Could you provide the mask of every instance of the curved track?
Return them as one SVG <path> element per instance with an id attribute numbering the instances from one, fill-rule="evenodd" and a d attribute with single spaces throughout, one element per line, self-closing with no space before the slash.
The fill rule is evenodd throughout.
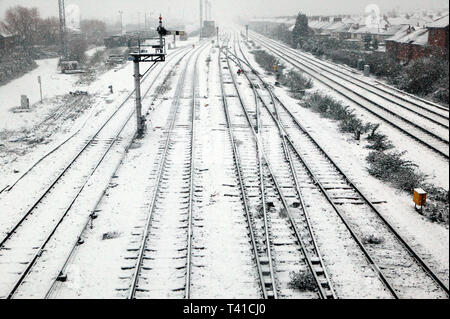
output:
<path id="1" fill-rule="evenodd" d="M 285 46 L 263 37 L 252 33 L 251 38 L 264 48 L 273 54 L 296 68 L 300 69 L 316 80 L 337 92 L 339 94 L 402 132 L 418 142 L 426 146 L 447 159 L 449 158 L 448 117 L 448 112 L 434 108 L 414 105 L 408 102 L 408 106 L 404 102 L 376 91 L 376 87 L 372 86 L 367 83 L 363 83 L 350 76 L 318 62 L 304 54 L 301 54 Z"/>
<path id="2" fill-rule="evenodd" d="M 261 101 L 286 137 L 289 148 L 295 158 L 299 159 L 310 177 L 339 215 L 364 253 L 394 297 L 411 298 L 422 296 L 425 290 L 429 296 L 442 297 L 448 297 L 448 288 L 440 278 L 402 237 L 375 206 L 343 172 L 300 124 L 289 110 L 271 91 L 269 87 L 259 76 L 256 70 L 251 67 L 241 48 L 240 50 L 243 60 L 257 78 L 264 90 L 268 91 L 272 99 L 268 100 L 260 95 Z M 385 241 L 384 247 L 375 247 L 364 242 L 361 236 L 369 231 L 382 234 Z M 410 269 L 400 270 L 397 264 L 400 260 L 409 265 Z M 394 262 L 390 261 L 392 252 L 397 256 Z M 316 165 L 320 162 L 325 164 Z"/>
<path id="3" fill-rule="evenodd" d="M 133 94 L 131 93 L 120 105 L 99 129 L 95 134 L 81 149 L 65 168 L 26 211 L 12 229 L 11 228 L 0 243 L 1 256 L 0 260 L 5 260 L 0 267 L 8 267 L 12 264 L 17 264 L 17 270 L 13 272 L 1 269 L 1 272 L 5 274 L 0 281 L 0 292 L 6 298 L 12 298 L 31 270 L 36 262 L 45 251 L 46 246 L 54 236 L 60 226 L 69 214 L 91 178 L 99 168 L 114 148 L 122 142 L 124 130 L 131 130 L 131 120 L 135 112 L 124 107 Z M 144 93 L 143 98 L 149 93 L 154 83 L 153 81 Z M 64 190 L 64 187 L 71 190 Z M 91 214 L 91 218 L 95 215 Z"/>
<path id="4" fill-rule="evenodd" d="M 296 295 L 289 286 L 286 274 L 292 272 L 310 273 L 317 288 L 317 293 L 320 298 L 336 298 L 316 243 L 293 169 L 292 161 L 283 150 L 284 141 L 280 135 L 279 151 L 274 153 L 272 148 L 267 145 L 268 135 L 279 134 L 275 127 L 275 132 L 267 130 L 262 123 L 260 104 L 254 86 L 255 108 L 249 108 L 241 94 L 234 74 L 230 73 L 226 78 L 222 77 L 223 97 L 231 97 L 236 96 L 224 87 L 231 83 L 237 95 L 240 109 L 235 106 L 230 107 L 225 98 L 224 105 L 227 115 L 229 128 L 234 138 L 240 142 L 241 146 L 235 146 L 235 157 L 238 167 L 244 167 L 241 173 L 245 191 L 244 201 L 248 201 L 249 213 L 248 221 L 252 239 L 255 243 L 256 260 L 260 275 L 263 294 L 265 298 L 303 297 L 314 298 L 315 293 L 307 292 Z M 232 69 L 227 55 L 227 67 L 221 69 Z M 242 123 L 242 118 L 246 118 L 247 124 Z M 236 149 L 242 148 L 241 155 Z M 255 167 L 251 171 L 248 167 Z M 247 191 L 251 196 L 246 195 Z"/>

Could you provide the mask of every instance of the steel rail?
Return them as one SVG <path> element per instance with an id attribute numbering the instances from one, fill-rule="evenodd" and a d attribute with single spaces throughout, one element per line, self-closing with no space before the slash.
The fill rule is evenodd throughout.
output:
<path id="1" fill-rule="evenodd" d="M 228 69 L 229 71 L 241 105 L 254 137 L 255 141 L 255 145 L 257 154 L 260 185 L 261 199 L 262 203 L 265 238 L 266 247 L 265 252 L 267 256 L 268 260 L 269 273 L 270 279 L 270 284 L 272 287 L 273 299 L 277 299 L 278 297 L 274 272 L 272 253 L 270 245 L 269 228 L 267 217 L 267 210 L 265 198 L 265 190 L 263 170 L 262 166 L 262 162 L 264 157 L 262 147 L 260 144 L 259 134 L 260 130 L 260 123 L 258 115 L 258 107 L 257 98 L 255 97 L 256 106 L 257 122 L 257 126 L 256 131 L 252 123 L 249 115 L 246 108 L 244 107 L 243 100 L 237 87 L 237 85 L 232 72 L 230 70 L 230 65 L 228 57 L 226 57 Z M 267 287 L 265 287 L 266 291 L 267 293 Z M 268 297 L 272 297 L 268 294 Z M 265 279 L 264 282 L 266 284 Z"/>
<path id="2" fill-rule="evenodd" d="M 120 105 L 113 113 L 103 124 L 97 131 L 70 162 L 66 167 L 57 177 L 46 190 L 31 207 L 27 211 L 13 228 L 9 230 L 7 234 L 0 243 L 0 250 L 4 245 L 22 224 L 32 213 L 34 210 L 66 173 L 89 146 L 94 142 L 96 138 L 101 132 L 110 122 L 115 115 L 121 110 L 124 105 L 128 102 L 132 95 L 132 92 Z M 66 140 L 56 148 L 39 160 L 33 167 L 34 167 L 40 162 L 68 141 Z M 9 191 L 17 183 L 16 181 L 7 191 Z M 22 178 L 26 175 L 24 175 L 20 178 Z M 72 135 L 69 139 L 73 137 Z"/>
<path id="3" fill-rule="evenodd" d="M 89 225 L 92 221 L 93 215 L 97 210 L 103 198 L 106 193 L 108 188 L 105 188 L 91 211 L 91 213 L 88 217 L 76 241 L 72 246 L 72 248 L 60 269 L 59 274 L 65 274 L 70 262 L 74 256 L 76 251 L 80 244 L 80 240 L 82 240 L 83 236 Z M 132 139 L 126 148 L 122 156 L 121 160 L 116 167 L 113 172 L 112 176 L 116 175 L 117 172 L 121 166 L 126 154 L 133 143 L 134 143 L 135 139 Z M 44 298 L 48 300 L 55 290 L 58 282 L 58 275 L 54 280 L 51 286 L 48 290 Z M 184 58 L 191 51 L 187 51 L 184 55 L 179 58 L 177 62 L 173 67 L 176 67 Z M 162 82 L 165 84 L 171 75 L 169 71 Z M 144 92 L 143 99 L 147 96 L 153 85 L 146 90 L 145 94 Z M 164 67 L 158 74 L 157 77 L 159 77 L 165 68 L 166 64 Z M 153 103 L 157 98 L 156 96 L 152 100 Z M 133 116 L 135 112 L 131 113 L 131 117 Z M 149 104 L 152 105 L 152 103 Z"/>
<path id="4" fill-rule="evenodd" d="M 162 157 L 159 163 L 158 172 L 156 183 L 156 187 L 150 204 L 149 213 L 147 217 L 146 224 L 144 228 L 145 230 L 140 246 L 137 262 L 133 275 L 128 299 L 135 299 L 138 290 L 139 276 L 142 266 L 147 245 L 146 244 L 150 235 L 150 229 L 153 219 L 153 215 L 162 178 L 170 144 L 170 140 L 175 124 L 180 103 L 181 95 L 183 89 L 189 63 L 194 55 L 194 53 L 205 47 L 205 43 L 201 46 L 198 46 L 189 58 L 184 69 L 177 86 L 173 103 L 173 116 L 171 120 L 166 139 L 163 152 Z M 199 55 L 197 55 L 198 60 Z"/>
<path id="5" fill-rule="evenodd" d="M 42 157 L 37 161 L 19 177 L 15 181 L 12 185 L 7 185 L 3 191 L 7 191 L 8 192 L 12 190 L 15 186 L 39 164 L 46 158 L 52 154 L 59 149 L 68 142 L 80 132 L 83 127 L 87 124 L 87 119 L 80 128 L 61 143 L 59 144 L 49 152 Z M 86 145 L 92 143 L 93 140 L 107 124 L 129 100 L 135 92 L 134 88 L 121 103 L 114 112 L 99 129 L 93 137 L 88 141 Z M 141 85 L 151 74 L 151 72 L 141 79 Z M 178 55 L 184 51 L 183 49 L 179 49 L 174 56 L 174 57 Z M 90 115 L 88 118 L 89 119 Z"/>
<path id="6" fill-rule="evenodd" d="M 349 100 L 358 105 L 372 114 L 381 119 L 415 140 L 447 159 L 449 159 L 449 155 L 435 146 L 431 145 L 421 138 L 415 135 L 384 117 L 369 108 L 358 102 L 353 98 L 339 90 L 337 88 L 323 80 L 318 76 L 316 71 L 308 71 L 312 68 L 305 66 L 301 69 L 297 64 L 303 64 L 295 60 L 291 58 L 287 58 L 283 55 L 274 51 L 274 50 L 271 46 L 256 38 L 254 38 L 262 45 L 270 50 L 284 60 L 296 67 L 302 70 L 318 81 L 335 91 L 344 96 Z M 417 124 L 410 122 L 409 123 L 402 118 L 399 118 L 409 125 L 411 125 L 418 128 L 426 134 L 440 142 L 448 145 L 450 143 L 441 137 L 435 134 L 425 130 L 418 126 Z M 376 106 L 378 105 L 360 94 L 354 92 L 347 88 L 343 85 L 331 79 L 328 79 L 326 75 L 321 74 L 319 75 L 323 77 L 343 88 L 348 91 Z M 386 112 L 391 113 L 387 109 Z M 393 114 L 394 116 L 398 117 L 397 115 Z M 294 62 L 290 61 L 294 60 Z M 379 107 L 383 108 L 382 106 Z"/>
<path id="7" fill-rule="evenodd" d="M 274 182 L 275 188 L 281 200 L 281 202 L 287 214 L 288 219 L 302 252 L 305 257 L 307 265 L 316 282 L 320 297 L 325 299 L 328 298 L 336 298 L 327 274 L 322 260 L 320 254 L 317 254 L 321 268 L 324 272 L 326 281 L 324 285 L 329 287 L 328 293 L 320 281 L 316 270 L 314 269 L 312 260 L 306 248 L 306 245 L 300 234 L 297 226 L 292 217 L 286 200 L 281 190 L 280 184 L 279 184 L 269 161 L 261 145 L 261 158 L 265 163 L 272 180 Z M 235 79 L 232 72 L 231 74 L 234 85 L 246 117 L 255 137 L 257 144 L 261 143 L 261 131 L 260 129 L 262 124 L 260 112 L 257 112 L 257 123 L 258 131 L 253 130 L 253 126 L 242 99 Z M 256 99 L 261 100 L 252 81 L 248 78 L 250 86 L 253 88 Z M 267 217 L 264 218 L 265 224 L 266 226 L 268 223 Z M 270 238 L 266 237 L 266 243 L 270 243 Z M 228 69 L 231 70 L 231 69 L 228 59 Z M 318 253 L 317 245 L 314 250 Z M 237 63 L 235 63 L 241 68 L 243 66 Z M 311 240 L 315 243 L 314 236 Z M 309 224 L 308 217 L 306 223 Z M 257 106 L 259 109 L 259 102 Z M 260 101 L 264 104 L 263 100 Z M 248 75 L 244 72 L 246 76 Z"/>
<path id="8" fill-rule="evenodd" d="M 268 299 L 268 294 L 265 286 L 265 282 L 259 257 L 258 250 L 255 237 L 253 224 L 248 202 L 249 202 L 242 175 L 242 169 L 240 160 L 240 156 L 238 150 L 232 127 L 233 125 L 229 112 L 229 108 L 225 93 L 223 75 L 221 61 L 221 52 L 220 50 L 218 59 L 219 67 L 219 72 L 222 96 L 222 103 L 224 108 L 230 140 L 233 151 L 233 157 L 236 168 L 236 173 L 237 175 L 242 196 L 246 219 L 250 235 L 252 249 L 256 263 L 260 285 L 262 293 L 264 299 Z"/>
<path id="9" fill-rule="evenodd" d="M 283 108 L 294 122 L 297 127 L 309 138 L 318 149 L 336 169 L 341 175 L 349 187 L 356 191 L 356 192 L 380 219 L 385 226 L 389 229 L 394 236 L 403 246 L 414 260 L 416 260 L 423 270 L 439 285 L 441 289 L 445 291 L 448 296 L 449 292 L 449 289 L 441 279 L 436 275 L 422 258 L 415 251 L 411 246 L 387 220 L 383 215 L 372 203 L 368 198 L 352 181 L 343 171 L 339 166 L 300 123 L 292 113 L 280 99 L 272 92 L 272 94 L 279 105 L 283 107 Z M 281 123 L 279 123 L 288 141 L 295 153 L 305 165 L 305 166 L 330 203 L 339 210 L 332 200 L 327 191 L 323 186 L 306 161 L 297 149 L 294 142 L 286 131 Z M 265 82 L 264 86 L 266 89 L 271 91 L 268 85 Z M 350 227 L 350 223 L 346 222 Z M 255 69 L 254 72 L 258 73 Z"/>
<path id="10" fill-rule="evenodd" d="M 417 111 L 410 108 L 405 105 L 391 99 L 376 91 L 377 90 L 390 95 L 407 103 L 414 105 L 420 109 L 433 114 L 445 120 L 449 121 L 449 116 L 437 112 L 424 107 L 413 102 L 405 99 L 390 92 L 383 90 L 376 86 L 368 83 L 356 77 L 346 73 L 336 68 L 333 68 L 325 63 L 325 62 L 318 59 L 315 59 L 300 51 L 290 48 L 271 39 L 258 35 L 260 39 L 263 39 L 270 43 L 274 46 L 289 52 L 303 61 L 311 63 L 323 71 L 328 72 L 358 87 L 368 91 L 373 94 L 384 99 L 389 102 L 398 105 L 398 106 L 424 118 L 442 127 L 449 128 L 448 123 L 444 124 Z"/>
<path id="11" fill-rule="evenodd" d="M 237 87 L 236 81 L 230 67 L 229 59 L 227 57 L 227 63 L 233 83 L 237 93 L 246 118 L 253 133 L 255 140 L 255 144 L 257 152 L 260 187 L 262 206 L 265 238 L 266 248 L 266 252 L 268 260 L 270 272 L 270 283 L 272 286 L 273 298 L 277 300 L 278 296 L 274 272 L 273 260 L 272 255 L 272 249 L 270 246 L 270 237 L 268 217 L 267 211 L 267 207 L 265 195 L 266 194 L 265 187 L 263 169 L 263 161 L 268 162 L 264 160 L 263 148 L 260 142 L 260 138 L 261 124 L 259 112 L 259 105 L 258 100 L 255 93 L 255 89 L 252 84 L 252 89 L 255 95 L 255 99 L 256 107 L 255 111 L 256 113 L 256 129 L 254 128 L 247 110 L 244 105 L 243 100 Z"/>
<path id="12" fill-rule="evenodd" d="M 192 85 L 192 89 L 191 128 L 190 151 L 190 166 L 189 197 L 188 220 L 188 232 L 187 257 L 186 284 L 185 299 L 191 299 L 191 282 L 192 260 L 192 253 L 193 231 L 193 209 L 194 191 L 195 183 L 194 185 L 195 171 L 195 148 L 196 126 L 195 124 L 196 120 L 196 111 L 197 101 L 196 88 L 198 88 L 198 61 L 200 56 L 200 52 L 195 60 L 194 67 L 194 71 Z"/>
<path id="13" fill-rule="evenodd" d="M 103 162 L 108 154 L 119 139 L 122 133 L 129 123 L 135 113 L 134 109 L 127 118 L 123 125 L 120 128 L 116 135 L 115 135 L 100 159 L 92 170 L 86 177 L 81 187 L 71 201 L 69 205 L 59 219 L 57 223 L 47 237 L 43 243 L 39 248 L 36 253 L 31 260 L 27 265 L 24 272 L 22 272 L 19 278 L 15 283 L 13 287 L 6 298 L 12 299 L 17 290 L 31 270 L 34 265 L 39 258 L 45 250 L 46 245 L 48 244 L 65 218 L 66 218 L 72 207 L 83 191 L 90 179 L 94 174 Z M 144 99 L 155 83 L 153 82 L 143 96 Z M 132 144 L 134 138 L 132 138 L 127 148 Z M 89 222 L 90 218 L 89 218 L 86 224 L 86 226 Z"/>
<path id="14" fill-rule="evenodd" d="M 301 237 L 300 232 L 288 208 L 284 197 L 282 197 L 284 206 L 287 211 L 287 215 L 305 256 L 310 270 L 314 277 L 318 287 L 320 297 L 323 299 L 335 299 L 337 298 L 327 272 L 314 235 L 312 229 L 307 209 L 305 204 L 296 173 L 293 161 L 286 142 L 286 137 L 283 131 L 278 124 L 270 111 L 268 106 L 260 94 L 256 91 L 260 100 L 277 125 L 278 130 L 282 139 L 283 151 L 291 170 L 291 175 L 294 181 L 294 184 L 297 195 L 300 200 L 300 203 L 306 223 L 306 227 L 311 240 L 314 252 L 319 260 L 319 264 L 323 270 L 326 283 L 321 282 L 318 275 L 313 266 L 312 258 L 306 248 L 306 243 Z M 250 63 L 242 50 L 240 41 L 238 38 L 238 46 L 245 63 L 251 70 L 252 74 L 256 75 L 266 89 L 266 84 L 262 79 L 255 69 L 252 68 Z M 275 117 L 279 119 L 278 110 L 276 107 L 276 102 L 271 90 L 267 90 L 270 96 L 270 99 L 274 106 L 275 112 Z M 235 44 L 234 51 L 234 55 L 238 61 L 237 62 L 242 69 L 242 65 L 239 61 L 243 61 L 237 56 L 236 48 Z M 252 82 L 247 73 L 243 72 L 250 84 Z M 329 292 L 323 286 L 328 286 Z"/>
<path id="15" fill-rule="evenodd" d="M 369 103 L 374 105 L 419 130 L 448 145 L 449 141 L 437 134 L 426 129 L 401 115 L 396 113 L 388 108 L 374 101 L 350 88 L 339 81 L 330 77 L 329 75 L 324 74 L 325 72 L 333 75 L 356 86 L 362 87 L 361 86 L 343 78 L 324 68 L 316 65 L 307 60 L 305 63 L 305 58 L 299 57 L 298 55 L 284 51 L 284 56 L 277 52 L 276 48 L 280 46 L 270 43 L 268 40 L 262 40 L 255 36 L 251 36 L 260 43 L 273 52 L 274 52 L 284 60 L 307 73 L 314 78 L 327 85 L 323 80 L 319 80 L 317 76 L 311 73 L 316 73 L 340 87 L 348 91 Z M 306 63 L 314 64 L 314 67 L 324 71 L 322 72 L 316 70 L 312 67 L 305 64 Z M 339 91 L 332 87 L 334 90 L 347 97 L 347 95 Z M 367 91 L 371 92 L 363 87 L 362 88 Z M 448 128 L 448 126 L 443 126 L 444 128 Z M 309 72 L 305 69 L 311 70 Z M 418 113 L 420 115 L 424 117 L 422 114 Z M 427 120 L 431 120 L 428 117 Z M 358 104 L 362 106 L 359 102 Z"/>
<path id="16" fill-rule="evenodd" d="M 396 299 L 398 296 L 391 284 L 379 267 L 373 259 L 370 254 L 365 248 L 361 240 L 351 227 L 348 221 L 337 206 L 332 200 L 328 193 L 314 173 L 303 157 L 293 144 L 288 134 L 284 129 L 279 120 L 273 114 L 269 109 L 266 104 L 264 104 L 272 118 L 278 127 L 281 133 L 280 134 L 284 135 L 286 139 L 291 146 L 295 154 L 303 164 L 314 181 L 314 182 L 319 188 L 338 215 L 339 216 L 362 251 L 374 270 L 391 293 Z M 267 85 L 260 77 L 260 80 L 263 84 L 267 91 L 270 91 Z M 252 68 L 253 74 L 258 72 Z M 274 106 L 275 109 L 275 103 Z"/>

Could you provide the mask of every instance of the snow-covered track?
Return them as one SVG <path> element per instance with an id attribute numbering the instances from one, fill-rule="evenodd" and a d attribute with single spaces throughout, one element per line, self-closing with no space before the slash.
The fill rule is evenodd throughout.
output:
<path id="1" fill-rule="evenodd" d="M 262 102 L 286 138 L 290 150 L 297 163 L 298 171 L 303 171 L 302 178 L 307 180 L 308 184 L 316 185 L 339 216 L 366 257 L 394 297 L 399 298 L 448 298 L 448 288 L 440 277 L 445 277 L 445 274 L 433 271 L 414 249 L 385 217 L 380 209 L 376 207 L 346 175 L 333 160 L 298 121 L 295 116 L 281 100 L 273 94 L 268 84 L 264 82 L 255 69 L 251 68 L 261 84 L 273 99 L 269 99 L 264 103 L 265 98 L 260 96 Z M 364 240 L 366 235 L 377 235 L 383 241 L 379 244 L 368 243 Z M 244 52 L 240 49 L 242 55 L 247 65 L 251 65 L 245 57 Z"/>
<path id="2" fill-rule="evenodd" d="M 97 218 L 97 214 L 99 210 L 99 206 L 104 198 L 107 189 L 105 189 L 100 196 L 86 221 L 83 226 L 80 233 L 73 244 L 71 249 L 64 261 L 61 267 L 59 267 L 59 271 L 55 274 L 53 278 L 52 283 L 45 296 L 46 300 L 54 297 L 58 294 L 59 285 L 61 282 L 60 278 L 65 276 L 68 268 L 78 249 L 84 242 L 84 237 L 88 235 L 86 233 L 93 220 L 93 218 Z M 128 150 L 133 144 L 134 140 L 131 140 L 124 153 L 122 159 L 114 170 L 113 176 L 115 176 L 121 165 L 122 165 L 123 159 Z M 183 55 L 178 57 L 175 66 L 177 66 L 190 51 L 186 51 Z M 166 83 L 171 76 L 171 72 L 168 71 L 162 83 Z M 152 106 L 158 96 L 154 96 L 151 103 L 146 103 Z M 161 75 L 164 69 L 163 67 L 158 74 L 157 79 Z M 144 96 L 148 94 L 149 89 Z M 58 276 L 55 275 L 59 274 Z"/>
<path id="3" fill-rule="evenodd" d="M 336 64 L 321 60 L 303 52 L 291 48 L 273 40 L 266 38 L 265 40 L 276 48 L 287 52 L 291 54 L 290 56 L 315 66 L 321 70 L 335 76 L 338 80 L 343 80 L 353 85 L 369 92 L 382 99 L 388 107 L 391 103 L 401 108 L 397 110 L 395 107 L 391 107 L 393 111 L 399 111 L 399 116 L 408 115 L 408 112 L 400 113 L 405 110 L 424 118 L 437 125 L 449 129 L 449 110 L 443 107 L 430 102 L 425 103 L 418 99 L 407 98 L 396 93 L 385 89 L 379 85 L 374 85 L 370 78 L 364 78 L 364 80 Z M 376 82 L 377 84 L 382 82 Z"/>
<path id="4" fill-rule="evenodd" d="M 31 166 L 26 170 L 13 182 L 9 185 L 5 186 L 3 190 L 0 193 L 5 192 L 9 192 L 39 165 L 52 155 L 61 150 L 64 145 L 68 144 L 72 139 L 78 135 L 86 125 L 91 116 L 89 116 L 85 122 L 72 134 L 57 145 L 50 151 L 43 156 L 38 160 Z M 131 91 L 119 105 L 116 109 L 105 121 L 91 137 L 87 138 L 85 142 L 85 146 L 92 142 L 99 133 L 104 127 L 124 106 L 134 96 L 135 90 Z M 174 58 L 184 52 L 186 52 L 186 49 L 179 49 L 174 54 L 170 56 L 170 59 Z M 141 81 L 141 84 L 145 82 L 154 72 L 151 71 L 144 75 Z M 162 73 L 167 64 L 164 65 L 159 71 L 157 75 L 158 76 Z M 154 82 L 150 83 L 150 88 L 152 87 Z"/>
<path id="5" fill-rule="evenodd" d="M 320 66 L 315 65 L 316 61 L 306 60 L 305 56 L 301 56 L 293 53 L 287 48 L 278 44 L 273 44 L 272 41 L 252 33 L 251 38 L 264 48 L 282 60 L 306 73 L 314 79 L 333 90 L 348 100 L 374 115 L 413 139 L 429 148 L 447 159 L 449 158 L 449 151 L 448 122 L 445 118 L 445 112 L 444 110 L 443 118 L 431 113 L 424 117 L 424 113 L 430 111 L 425 109 L 412 111 L 412 108 L 408 109 L 404 107 L 392 102 L 392 97 L 390 98 L 380 93 L 373 94 L 374 88 L 367 83 L 363 85 L 355 82 L 352 78 L 346 77 L 334 70 Z M 439 125 L 435 123 L 439 121 Z"/>
<path id="6" fill-rule="evenodd" d="M 239 100 L 240 107 L 229 107 L 232 119 L 229 125 L 234 128 L 236 139 L 240 141 L 244 150 L 243 156 L 237 156 L 242 162 L 245 187 L 251 194 L 248 198 L 250 199 L 249 206 L 252 213 L 249 225 L 256 237 L 257 248 L 254 250 L 258 252 L 256 259 L 263 276 L 262 284 L 264 297 L 281 298 L 294 298 L 298 297 L 307 298 L 336 298 L 314 239 L 304 207 L 298 210 L 302 200 L 298 192 L 291 172 L 292 166 L 286 164 L 282 149 L 275 155 L 264 147 L 264 134 L 274 134 L 261 125 L 260 106 L 255 92 L 255 108 L 249 110 L 240 92 L 236 78 L 230 73 L 230 81 L 224 83 L 232 84 Z M 318 293 L 305 291 L 300 293 L 289 287 L 289 273 L 310 271 L 316 283 Z M 244 123 L 231 124 L 235 121 L 242 121 L 242 117 L 247 120 L 246 135 L 243 135 L 244 129 Z M 227 56 L 228 70 L 232 69 Z M 259 188 L 259 192 L 251 190 Z M 254 183 L 259 179 L 259 185 Z M 236 96 L 232 94 L 227 98 Z"/>
<path id="7" fill-rule="evenodd" d="M 45 187 L 44 191 L 30 207 L 26 208 L 25 212 L 17 223 L 8 231 L 0 243 L 0 273 L 4 274 L 0 280 L 0 297 L 9 298 L 13 297 L 30 272 L 37 261 L 45 251 L 46 247 L 68 215 L 88 184 L 91 178 L 104 162 L 111 152 L 123 143 L 124 139 L 123 133 L 127 130 L 133 129 L 132 119 L 135 112 L 123 107 L 132 98 L 132 92 L 119 106 L 97 131 L 81 148 L 64 169 L 51 184 Z M 145 92 L 144 97 L 149 93 L 154 83 L 151 83 Z M 132 140 L 133 135 L 128 134 L 128 140 Z"/>
<path id="8" fill-rule="evenodd" d="M 136 248 L 129 249 L 129 253 L 134 255 L 128 259 L 136 259 L 136 265 L 131 269 L 133 273 L 128 294 L 128 299 L 145 298 L 190 298 L 193 225 L 193 204 L 195 193 L 194 176 L 196 171 L 194 158 L 195 146 L 195 121 L 197 72 L 197 66 L 200 53 L 208 46 L 204 44 L 195 49 L 189 57 L 178 82 L 169 118 L 169 124 L 166 132 L 167 136 L 163 146 L 156 179 L 156 184 L 151 201 L 142 239 Z M 190 63 L 194 57 L 194 63 Z M 187 77 L 190 71 L 191 77 Z"/>

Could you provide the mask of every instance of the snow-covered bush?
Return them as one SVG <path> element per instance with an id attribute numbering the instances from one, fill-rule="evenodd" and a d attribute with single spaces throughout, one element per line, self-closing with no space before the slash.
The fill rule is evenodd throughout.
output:
<path id="1" fill-rule="evenodd" d="M 369 130 L 370 130 L 370 134 L 368 135 L 367 140 L 369 141 L 369 145 L 366 147 L 369 149 L 379 151 L 385 151 L 393 148 L 394 147 L 392 143 L 388 138 L 386 135 L 378 133 L 377 131 L 380 126 L 380 124 L 376 124 L 374 125 L 370 125 Z"/>
<path id="2" fill-rule="evenodd" d="M 284 67 L 279 61 L 277 58 L 263 50 L 256 50 L 251 52 L 254 54 L 256 62 L 266 71 L 270 73 L 274 72 L 273 66 L 277 65 L 278 67 L 278 72 L 282 74 Z"/>
<path id="3" fill-rule="evenodd" d="M 280 80 L 282 84 L 288 87 L 295 98 L 302 98 L 306 89 L 309 89 L 313 87 L 313 84 L 311 80 L 303 75 L 302 73 L 296 71 L 290 70 L 287 74 L 282 76 Z"/>
<path id="4" fill-rule="evenodd" d="M 416 188 L 421 186 L 424 180 L 425 176 L 417 171 L 417 165 L 409 161 L 402 158 L 407 152 L 393 152 L 387 153 L 385 152 L 375 151 L 370 153 L 367 159 L 369 166 L 368 170 L 371 175 L 384 181 L 390 183 L 397 188 L 408 192 L 412 192 Z"/>
<path id="5" fill-rule="evenodd" d="M 290 288 L 295 289 L 302 291 L 315 291 L 317 287 L 317 285 L 313 276 L 310 271 L 301 271 L 297 272 L 291 272 L 290 275 L 291 281 L 290 279 L 289 286 Z"/>

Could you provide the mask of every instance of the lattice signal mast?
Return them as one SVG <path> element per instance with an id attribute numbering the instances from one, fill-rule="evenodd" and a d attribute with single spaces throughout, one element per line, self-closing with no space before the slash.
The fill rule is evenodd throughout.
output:
<path id="1" fill-rule="evenodd" d="M 62 60 L 66 58 L 67 58 L 67 48 L 65 36 L 66 36 L 66 24 L 65 9 L 65 5 L 64 0 L 58 0 L 59 8 L 60 31 L 60 42 L 61 48 Z"/>

